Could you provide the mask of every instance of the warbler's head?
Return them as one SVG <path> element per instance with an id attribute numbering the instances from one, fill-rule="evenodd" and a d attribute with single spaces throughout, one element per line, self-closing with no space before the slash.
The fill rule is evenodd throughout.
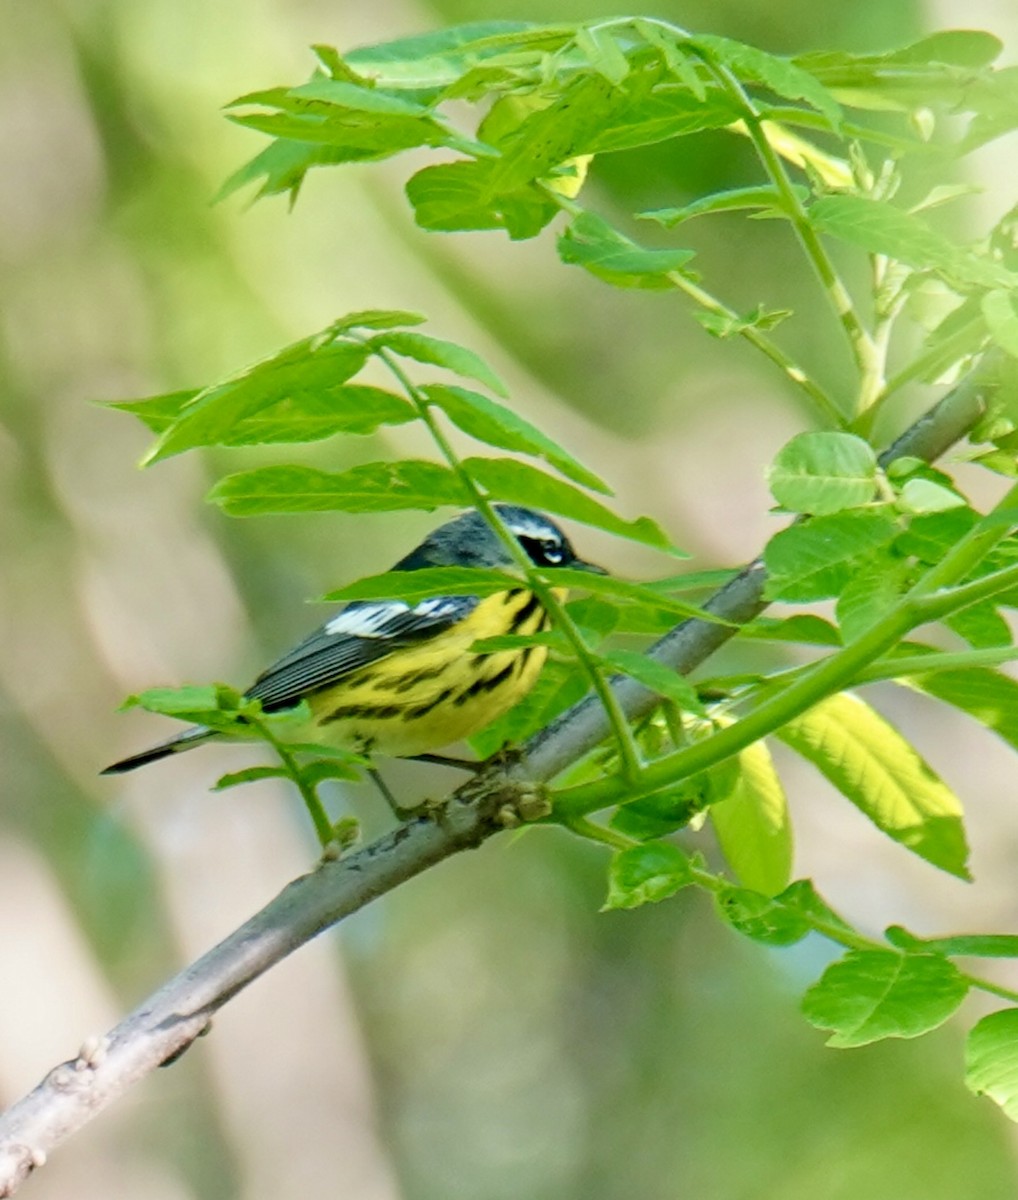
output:
<path id="1" fill-rule="evenodd" d="M 396 564 L 394 569 L 411 570 L 434 566 L 501 567 L 514 565 L 507 549 L 478 511 L 470 511 L 437 528 L 409 555 Z M 497 503 L 494 508 L 535 565 L 555 567 L 567 566 L 603 574 L 603 569 L 579 559 L 565 533 L 545 515 L 520 506 Z"/>

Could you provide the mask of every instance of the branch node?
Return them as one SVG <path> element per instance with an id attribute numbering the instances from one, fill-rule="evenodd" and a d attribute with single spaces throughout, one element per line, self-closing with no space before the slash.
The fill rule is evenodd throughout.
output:
<path id="1" fill-rule="evenodd" d="M 78 1052 L 78 1056 L 74 1063 L 74 1069 L 79 1072 L 87 1070 L 94 1070 L 101 1066 L 106 1059 L 110 1043 L 106 1036 L 93 1034 L 86 1038 Z"/>

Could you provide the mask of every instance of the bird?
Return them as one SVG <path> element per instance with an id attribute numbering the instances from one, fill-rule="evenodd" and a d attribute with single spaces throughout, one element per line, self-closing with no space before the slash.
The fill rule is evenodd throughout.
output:
<path id="1" fill-rule="evenodd" d="M 536 682 L 547 655 L 547 647 L 532 643 L 506 650 L 472 651 L 476 641 L 506 634 L 528 635 L 549 627 L 548 613 L 521 577 L 519 586 L 489 595 L 435 595 L 412 604 L 398 599 L 350 602 L 259 675 L 244 697 L 260 702 L 263 713 L 278 713 L 307 702 L 310 718 L 290 735 L 299 744 L 315 743 L 348 750 L 370 759 L 373 755 L 464 763 L 460 760 L 442 760 L 431 752 L 477 733 L 522 700 Z M 471 509 L 437 528 L 391 569 L 398 572 L 440 567 L 513 568 L 515 559 L 480 512 Z M 579 558 L 565 533 L 545 514 L 517 505 L 495 504 L 493 509 L 536 567 L 569 567 L 603 575 L 605 569 Z M 103 775 L 121 774 L 210 742 L 243 735 L 195 725 L 166 740 L 105 767 Z"/>

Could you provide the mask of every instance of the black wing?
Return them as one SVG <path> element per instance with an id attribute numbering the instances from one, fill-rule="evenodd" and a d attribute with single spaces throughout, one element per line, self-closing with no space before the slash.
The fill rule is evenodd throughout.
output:
<path id="1" fill-rule="evenodd" d="M 333 685 L 361 667 L 384 658 L 404 647 L 437 635 L 463 620 L 480 603 L 477 596 L 441 596 L 424 600 L 412 607 L 401 601 L 357 602 L 345 606 L 339 613 L 264 671 L 246 693 L 249 698 L 259 699 L 266 712 L 294 706 L 308 693 Z"/>

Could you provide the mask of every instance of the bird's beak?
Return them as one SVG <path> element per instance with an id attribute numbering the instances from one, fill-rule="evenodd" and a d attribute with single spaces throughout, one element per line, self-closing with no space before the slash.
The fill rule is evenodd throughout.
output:
<path id="1" fill-rule="evenodd" d="M 605 576 L 611 574 L 608 570 L 596 564 L 577 559 L 569 565 L 575 569 L 584 571 L 593 574 Z"/>

